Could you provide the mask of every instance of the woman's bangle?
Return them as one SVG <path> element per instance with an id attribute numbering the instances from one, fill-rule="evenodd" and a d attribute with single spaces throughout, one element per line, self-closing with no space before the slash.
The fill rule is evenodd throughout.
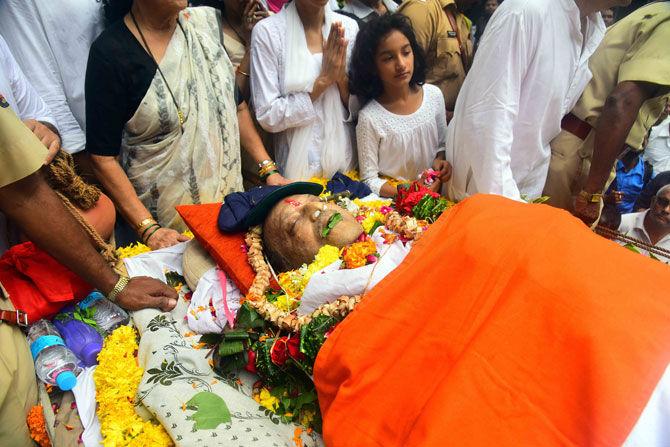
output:
<path id="1" fill-rule="evenodd" d="M 259 164 L 259 169 L 258 173 L 260 177 L 262 177 L 270 172 L 274 170 L 278 170 L 276 164 L 272 161 L 267 161 L 267 160 Z"/>
<path id="2" fill-rule="evenodd" d="M 262 176 L 261 175 L 261 180 L 264 181 L 270 176 L 275 174 L 279 174 L 279 171 L 275 169 L 267 173 Z"/>
<path id="3" fill-rule="evenodd" d="M 143 238 L 143 241 L 145 245 L 147 244 L 149 240 L 158 230 L 162 228 L 159 224 L 154 230 L 150 232 L 146 238 Z"/>
<path id="4" fill-rule="evenodd" d="M 157 223 L 155 223 L 145 228 L 140 235 L 140 238 L 144 240 L 144 237 L 148 231 L 150 229 L 154 227 L 159 227 L 161 226 Z"/>
<path id="5" fill-rule="evenodd" d="M 138 234 L 140 234 L 148 228 L 157 223 L 153 218 L 148 218 L 143 220 L 137 225 L 136 230 Z"/>
<path id="6" fill-rule="evenodd" d="M 243 71 L 238 67 L 236 71 L 238 73 L 248 78 L 251 76 L 247 73 Z"/>

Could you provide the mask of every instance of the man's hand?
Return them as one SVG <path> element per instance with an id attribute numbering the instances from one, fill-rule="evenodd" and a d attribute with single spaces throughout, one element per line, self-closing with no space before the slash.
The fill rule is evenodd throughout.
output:
<path id="1" fill-rule="evenodd" d="M 574 211 L 574 215 L 583 221 L 587 225 L 590 227 L 598 220 L 600 213 L 600 203 L 588 202 L 585 198 L 581 196 L 577 196 L 575 199 Z"/>
<path id="2" fill-rule="evenodd" d="M 622 203 L 625 196 L 624 192 L 620 191 L 615 191 L 613 190 L 610 194 L 606 194 L 604 197 L 604 202 L 609 204 L 616 205 Z"/>
<path id="3" fill-rule="evenodd" d="M 31 119 L 24 121 L 24 123 L 42 143 L 49 150 L 44 164 L 49 164 L 61 148 L 61 140 L 57 133 L 55 132 L 46 125 L 38 121 Z"/>
<path id="4" fill-rule="evenodd" d="M 149 229 L 148 232 L 151 236 L 146 240 L 145 244 L 153 250 L 169 247 L 177 244 L 181 242 L 185 242 L 190 240 L 188 237 L 174 230 L 167 228 L 160 228 L 152 234 L 151 233 L 155 229 Z"/>
<path id="5" fill-rule="evenodd" d="M 166 312 L 171 310 L 176 306 L 178 295 L 176 291 L 166 284 L 153 278 L 147 277 L 133 277 L 123 291 L 118 294 L 116 302 L 123 308 L 130 311 L 138 310 L 146 308 L 157 308 Z"/>

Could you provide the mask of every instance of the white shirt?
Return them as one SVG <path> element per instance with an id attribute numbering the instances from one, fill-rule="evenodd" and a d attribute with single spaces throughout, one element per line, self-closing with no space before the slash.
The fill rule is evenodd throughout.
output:
<path id="1" fill-rule="evenodd" d="M 28 119 L 32 119 L 43 122 L 47 122 L 55 126 L 56 123 L 47 106 L 27 80 L 21 69 L 18 65 L 2 36 L 0 36 L 0 94 L 4 96 L 7 101 L 19 118 L 23 121 Z"/>
<path id="2" fill-rule="evenodd" d="M 289 139 L 294 128 L 313 124 L 311 141 L 308 148 L 309 166 L 312 176 L 321 176 L 321 149 L 324 136 L 323 118 L 326 113 L 335 113 L 335 111 L 326 111 L 320 98 L 313 103 L 308 92 L 294 92 L 283 97 L 282 93 L 286 81 L 284 64 L 286 57 L 285 37 L 286 33 L 286 19 L 284 11 L 261 21 L 254 27 L 251 44 L 251 80 L 252 99 L 257 121 L 266 131 L 274 134 L 275 154 L 280 170 L 284 168 L 288 157 Z M 358 28 L 354 20 L 338 14 L 337 20 L 343 24 L 345 31 L 345 37 L 348 41 L 348 58 L 351 54 Z M 353 157 L 353 148 L 351 143 L 348 147 L 342 148 L 344 157 Z M 321 64 L 322 54 L 313 54 L 315 61 Z M 350 104 L 356 101 L 352 94 Z M 334 85 L 328 88 L 338 88 Z M 350 129 L 352 135 L 354 129 Z"/>
<path id="3" fill-rule="evenodd" d="M 446 126 L 446 116 L 444 98 L 439 88 L 426 83 L 423 87 L 423 99 L 421 105 L 414 113 L 407 115 L 398 115 L 389 111 L 375 100 L 371 100 L 360 112 L 356 129 L 359 167 L 361 179 L 370 187 L 373 193 L 378 195 L 386 180 L 379 177 L 380 173 L 398 180 L 415 181 L 423 171 L 430 168 L 437 153 L 445 150 Z"/>
<path id="4" fill-rule="evenodd" d="M 651 129 L 648 144 L 644 151 L 644 159 L 652 165 L 654 176 L 662 172 L 670 171 L 670 115 L 660 124 Z"/>
<path id="5" fill-rule="evenodd" d="M 447 131 L 447 160 L 453 164 L 453 175 L 449 187 L 449 196 L 459 200 L 476 193 L 496 194 L 519 200 L 523 194 L 532 199 L 541 195 L 547 175 L 550 156 L 549 142 L 560 132 L 560 123 L 563 116 L 572 109 L 591 77 L 588 60 L 604 37 L 605 24 L 597 11 L 585 19 L 585 38 L 581 31 L 580 12 L 573 0 L 506 0 L 495 12 L 480 43 L 472 66 L 457 99 L 454 116 Z"/>
<path id="6" fill-rule="evenodd" d="M 0 0 L 0 29 L 14 55 L 29 81 L 53 113 L 62 141 L 63 148 L 71 153 L 79 152 L 85 148 L 85 117 L 84 80 L 90 45 L 103 29 L 102 4 L 96 0 L 60 0 L 56 1 L 24 0 Z"/>
<path id="7" fill-rule="evenodd" d="M 346 12 L 354 15 L 360 19 L 366 22 L 379 15 L 377 11 L 365 4 L 359 0 L 348 0 L 341 9 L 335 9 L 338 11 Z M 390 14 L 396 11 L 399 6 L 391 0 L 382 0 L 383 5 L 384 5 Z"/>
<path id="8" fill-rule="evenodd" d="M 642 212 L 625 214 L 621 216 L 621 222 L 618 231 L 629 236 L 643 241 L 651 245 L 651 240 L 644 226 L 644 219 L 649 210 Z M 670 250 L 670 234 L 668 234 L 655 244 L 658 247 Z M 663 263 L 670 264 L 670 258 L 669 258 L 654 254 Z M 649 257 L 649 252 L 641 248 L 635 247 L 644 255 Z M 625 245 L 628 243 L 617 240 L 615 241 L 621 245 Z"/>

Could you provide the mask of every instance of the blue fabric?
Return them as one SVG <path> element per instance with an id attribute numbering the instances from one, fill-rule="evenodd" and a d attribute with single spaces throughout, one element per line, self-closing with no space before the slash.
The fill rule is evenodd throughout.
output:
<path id="1" fill-rule="evenodd" d="M 362 182 L 356 181 L 345 175 L 339 172 L 337 172 L 327 184 L 326 190 L 334 194 L 341 193 L 348 190 L 351 194 L 351 198 L 362 198 L 367 196 L 373 192 L 371 190 L 367 185 Z"/>
<path id="2" fill-rule="evenodd" d="M 224 232 L 236 232 L 243 231 L 254 225 L 261 224 L 274 205 L 283 198 L 297 194 L 309 194 L 318 196 L 324 189 L 321 185 L 309 182 L 294 182 L 283 186 L 257 186 L 245 192 L 237 192 L 229 194 L 224 198 L 224 202 L 220 210 L 217 223 L 220 230 Z"/>
<path id="3" fill-rule="evenodd" d="M 642 157 L 638 157 L 638 162 L 630 171 L 625 172 L 624 165 L 621 161 L 617 161 L 616 174 L 616 178 L 614 184 L 616 184 L 616 190 L 622 192 L 624 195 L 622 202 L 617 205 L 617 210 L 622 214 L 632 213 L 634 209 L 634 205 L 644 186 L 645 170 L 645 166 Z"/>

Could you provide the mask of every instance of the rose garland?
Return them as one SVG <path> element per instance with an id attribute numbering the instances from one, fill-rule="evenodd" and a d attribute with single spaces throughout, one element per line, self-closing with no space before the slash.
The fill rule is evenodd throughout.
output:
<path id="1" fill-rule="evenodd" d="M 321 315 L 343 318 L 350 313 L 361 300 L 361 295 L 347 296 L 342 296 L 332 302 L 324 304 L 309 315 L 298 316 L 288 311 L 278 308 L 275 304 L 268 301 L 265 295 L 270 285 L 271 272 L 263 254 L 262 239 L 262 226 L 255 226 L 248 231 L 245 239 L 248 249 L 247 254 L 249 263 L 255 271 L 256 275 L 244 300 L 268 322 L 281 329 L 296 333 L 301 331 L 302 327 L 308 324 L 315 318 Z M 393 210 L 386 217 L 386 227 L 390 230 L 397 233 L 406 240 L 418 240 L 424 232 L 425 222 L 419 221 L 413 217 L 402 216 Z"/>

